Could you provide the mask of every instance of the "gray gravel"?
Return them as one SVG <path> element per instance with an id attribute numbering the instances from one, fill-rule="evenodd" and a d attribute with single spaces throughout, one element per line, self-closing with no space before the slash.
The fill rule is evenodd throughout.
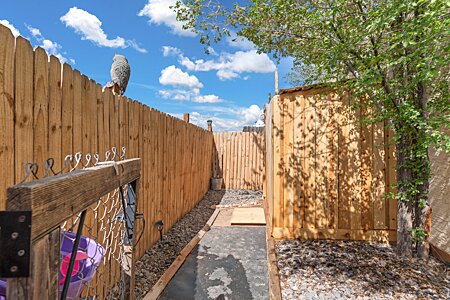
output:
<path id="1" fill-rule="evenodd" d="M 280 270 L 280 281 L 283 299 L 450 299 L 450 268 L 432 258 L 426 262 L 419 260 L 397 256 L 394 248 L 388 245 L 359 242 L 339 241 L 335 242 L 327 241 L 311 241 L 285 240 L 277 242 L 276 247 L 278 266 Z"/>
<path id="2" fill-rule="evenodd" d="M 238 207 L 247 206 L 262 205 L 262 201 L 263 195 L 261 191 L 243 190 L 226 190 L 224 195 L 218 207 Z"/>
<path id="3" fill-rule="evenodd" d="M 214 206 L 220 203 L 225 191 L 209 191 L 201 201 L 187 214 L 182 218 L 163 236 L 163 240 L 155 244 L 151 249 L 146 252 L 136 265 L 136 287 L 135 291 L 137 299 L 141 299 L 152 287 L 176 258 L 180 252 L 203 227 L 206 223 L 214 211 Z"/>

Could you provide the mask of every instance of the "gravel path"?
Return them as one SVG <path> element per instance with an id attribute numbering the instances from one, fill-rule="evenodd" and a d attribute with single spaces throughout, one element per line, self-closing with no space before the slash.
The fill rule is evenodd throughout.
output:
<path id="1" fill-rule="evenodd" d="M 276 248 L 283 299 L 450 299 L 450 268 L 432 258 L 427 262 L 414 259 L 398 257 L 395 253 L 395 249 L 388 245 L 341 241 L 336 242 L 324 241 L 284 241 L 277 242 Z"/>
<path id="2" fill-rule="evenodd" d="M 213 207 L 219 203 L 224 195 L 224 191 L 209 191 L 201 201 L 187 214 L 176 223 L 164 236 L 162 241 L 158 241 L 151 249 L 146 252 L 136 265 L 136 288 L 135 290 L 137 299 L 141 299 L 152 287 L 176 258 L 180 252 L 203 227 L 206 223 L 214 211 Z"/>
<path id="3" fill-rule="evenodd" d="M 261 191 L 243 190 L 226 190 L 224 195 L 218 207 L 238 207 L 247 206 L 262 205 L 262 201 L 263 195 Z"/>

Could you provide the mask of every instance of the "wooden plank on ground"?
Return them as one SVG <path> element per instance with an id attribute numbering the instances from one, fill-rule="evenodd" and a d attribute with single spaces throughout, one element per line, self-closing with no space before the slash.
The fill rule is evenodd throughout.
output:
<path id="1" fill-rule="evenodd" d="M 277 239 L 280 238 L 284 238 L 308 240 L 353 240 L 370 241 L 386 243 L 396 241 L 396 230 L 362 230 L 340 229 L 307 229 L 303 228 L 299 229 L 295 229 L 293 233 L 291 234 L 283 228 L 275 227 L 273 230 L 273 237 Z"/>
<path id="2" fill-rule="evenodd" d="M 231 219 L 231 225 L 265 225 L 266 223 L 264 212 L 264 209 L 261 207 L 248 207 L 244 208 L 240 207 L 242 208 L 234 208 L 233 211 Z"/>
<path id="3" fill-rule="evenodd" d="M 266 244 L 268 264 L 269 280 L 269 296 L 271 300 L 277 300 L 281 299 L 281 291 L 279 274 L 279 270 L 277 264 L 276 252 L 275 247 L 275 242 L 271 234 L 271 218 L 269 210 L 268 203 L 264 202 L 264 208 L 265 218 L 267 223 L 266 228 Z"/>

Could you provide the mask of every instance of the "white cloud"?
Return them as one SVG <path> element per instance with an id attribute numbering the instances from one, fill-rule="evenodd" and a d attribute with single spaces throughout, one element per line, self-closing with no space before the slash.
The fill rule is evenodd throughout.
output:
<path id="1" fill-rule="evenodd" d="M 242 120 L 247 123 L 253 122 L 259 119 L 259 118 L 263 112 L 262 109 L 259 108 L 259 106 L 254 104 L 255 105 L 252 105 L 247 108 L 243 109 L 240 112 L 241 117 L 242 115 Z"/>
<path id="2" fill-rule="evenodd" d="M 203 87 L 203 84 L 199 81 L 197 77 L 193 75 L 189 75 L 187 72 L 183 72 L 182 70 L 178 68 L 173 65 L 161 70 L 161 75 L 159 79 L 159 82 L 164 85 L 178 86 L 185 87 L 193 89 L 195 88 L 199 89 Z"/>
<path id="3" fill-rule="evenodd" d="M 162 98 L 167 100 L 188 101 L 198 103 L 219 103 L 225 101 L 218 96 L 213 94 L 205 95 L 201 94 L 199 89 L 188 90 L 178 89 L 173 90 L 159 90 L 158 93 Z"/>
<path id="4" fill-rule="evenodd" d="M 0 20 L 0 24 L 1 24 L 10 29 L 14 37 L 17 37 L 21 35 L 18 29 L 15 28 L 8 20 L 4 19 L 5 20 Z"/>
<path id="5" fill-rule="evenodd" d="M 27 29 L 29 30 L 33 37 L 38 38 L 42 38 L 42 35 L 39 29 L 33 27 L 29 25 L 26 25 Z"/>
<path id="6" fill-rule="evenodd" d="M 195 96 L 193 102 L 202 103 L 216 103 L 223 102 L 222 98 L 221 100 L 217 95 L 211 94 L 209 95 L 199 95 Z"/>
<path id="7" fill-rule="evenodd" d="M 53 54 L 58 53 L 58 51 L 62 48 L 60 47 L 62 46 L 57 43 L 47 39 L 43 39 L 45 40 L 42 40 L 42 46 L 40 46 L 46 50 L 48 54 Z"/>
<path id="8" fill-rule="evenodd" d="M 247 107 L 237 107 L 229 108 L 209 106 L 200 106 L 194 109 L 198 109 L 190 114 L 190 119 L 192 123 L 204 128 L 207 126 L 207 120 L 213 120 L 213 130 L 217 132 L 226 131 L 242 131 L 244 126 L 253 125 L 260 117 L 263 111 L 259 106 L 254 104 Z"/>
<path id="9" fill-rule="evenodd" d="M 48 55 L 53 55 L 55 56 L 63 63 L 70 61 L 73 66 L 75 64 L 75 60 L 71 58 L 69 59 L 64 56 L 61 52 L 62 46 L 59 44 L 55 42 L 45 38 L 42 34 L 40 30 L 29 25 L 26 25 L 27 28 L 35 39 L 36 39 L 36 41 L 40 43 L 39 47 L 41 47 L 46 51 Z"/>
<path id="10" fill-rule="evenodd" d="M 228 80 L 229 80 L 240 77 L 239 76 L 239 74 L 231 70 L 225 69 L 221 70 L 220 70 L 216 73 L 219 79 L 223 81 Z"/>
<path id="11" fill-rule="evenodd" d="M 59 19 L 67 26 L 75 30 L 75 32 L 81 35 L 83 40 L 88 40 L 99 46 L 114 48 L 124 48 L 131 47 L 140 52 L 145 53 L 148 51 L 139 46 L 135 41 L 130 40 L 126 40 L 123 38 L 118 36 L 113 39 L 108 39 L 107 35 L 102 28 L 102 22 L 94 15 L 82 9 L 80 9 L 74 6 L 63 16 Z"/>
<path id="12" fill-rule="evenodd" d="M 162 49 L 163 55 L 164 57 L 173 56 L 177 56 L 182 54 L 181 50 L 178 48 L 170 46 L 163 46 Z"/>
<path id="13" fill-rule="evenodd" d="M 138 14 L 138 16 L 145 16 L 149 18 L 149 23 L 159 25 L 164 25 L 171 28 L 172 33 L 182 36 L 192 37 L 196 35 L 196 34 L 188 30 L 183 30 L 183 23 L 176 20 L 176 12 L 170 7 L 176 4 L 177 0 L 148 0 L 148 3 L 144 7 Z"/>
<path id="14" fill-rule="evenodd" d="M 89 40 L 100 46 L 116 48 L 118 47 L 123 48 L 125 47 L 125 39 L 121 37 L 117 37 L 114 39 L 109 39 L 101 27 L 102 23 L 96 16 L 84 10 L 78 8 L 74 6 L 63 16 L 60 19 L 66 26 L 74 29 L 78 34 L 82 35 L 82 39 Z"/>
<path id="15" fill-rule="evenodd" d="M 227 43 L 229 46 L 243 50 L 253 50 L 255 49 L 255 45 L 245 37 L 237 36 L 238 35 L 234 32 L 231 32 L 231 35 L 226 38 Z"/>
<path id="16" fill-rule="evenodd" d="M 170 100 L 187 101 L 199 103 L 217 103 L 225 101 L 218 96 L 213 94 L 205 95 L 201 94 L 200 89 L 203 88 L 203 84 L 199 81 L 197 77 L 181 70 L 173 65 L 169 66 L 161 71 L 161 75 L 159 79 L 160 84 L 175 87 L 171 90 L 164 89 L 158 91 L 159 96 L 165 99 Z M 176 48 L 170 47 L 163 48 L 163 54 L 170 55 L 171 51 L 177 53 Z"/>
<path id="17" fill-rule="evenodd" d="M 132 40 L 128 40 L 127 43 L 128 45 L 137 51 L 141 53 L 147 53 L 148 51 L 144 48 L 140 47 L 138 43 L 136 41 Z"/>
<path id="18" fill-rule="evenodd" d="M 276 67 L 272 60 L 265 53 L 258 54 L 256 50 L 243 51 L 239 51 L 232 53 L 223 52 L 217 59 L 207 60 L 200 59 L 193 61 L 182 53 L 178 48 L 173 48 L 177 50 L 166 51 L 168 55 L 178 55 L 180 64 L 190 71 L 200 71 L 205 72 L 214 70 L 219 79 L 223 81 L 237 78 L 244 73 L 269 73 L 275 71 Z M 247 76 L 245 76 L 245 80 L 248 80 Z"/>

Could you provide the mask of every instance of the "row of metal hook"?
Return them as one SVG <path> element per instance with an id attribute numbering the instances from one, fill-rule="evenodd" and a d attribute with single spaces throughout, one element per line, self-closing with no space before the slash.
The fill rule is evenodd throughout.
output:
<path id="1" fill-rule="evenodd" d="M 44 174 L 42 178 L 45 178 L 51 176 L 59 175 L 65 172 L 71 172 L 77 169 L 83 169 L 95 166 L 102 161 L 100 159 L 100 155 L 97 153 L 92 154 L 88 153 L 83 156 L 82 152 L 78 152 L 74 155 L 67 155 L 64 159 L 64 163 L 62 168 L 59 172 L 54 170 L 54 158 L 49 158 L 45 160 L 43 164 Z M 32 177 L 37 180 L 40 179 L 38 176 L 39 165 L 35 162 L 30 162 L 25 164 L 24 168 L 25 170 L 25 178 L 18 184 L 22 184 Z M 105 158 L 103 161 L 125 160 L 126 147 L 121 147 L 121 154 L 117 151 L 116 147 L 112 147 L 111 150 L 105 151 Z M 83 162 L 83 157 L 86 159 Z"/>

